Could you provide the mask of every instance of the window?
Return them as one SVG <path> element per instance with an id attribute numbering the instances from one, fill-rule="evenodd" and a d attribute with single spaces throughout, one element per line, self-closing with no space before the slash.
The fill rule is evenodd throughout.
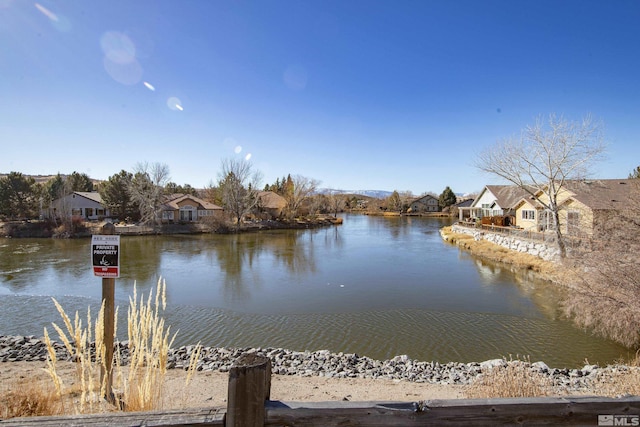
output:
<path id="1" fill-rule="evenodd" d="M 522 210 L 522 219 L 525 220 L 535 220 L 535 211 L 533 210 Z"/>
<path id="2" fill-rule="evenodd" d="M 573 235 L 578 234 L 579 230 L 579 226 L 580 218 L 579 212 L 575 211 L 571 211 L 567 212 L 567 234 Z"/>

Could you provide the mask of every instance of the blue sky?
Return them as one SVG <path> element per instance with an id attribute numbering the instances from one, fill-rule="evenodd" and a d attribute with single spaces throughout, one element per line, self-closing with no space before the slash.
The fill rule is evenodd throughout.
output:
<path id="1" fill-rule="evenodd" d="M 604 178 L 626 177 L 640 162 L 640 1 L 399 1 L 363 0 L 281 1 L 164 0 L 56 1 L 0 0 L 0 173 L 52 174 L 79 171 L 101 180 L 143 161 L 167 163 L 173 182 L 201 187 L 218 178 L 221 159 L 249 157 L 255 168 L 263 173 L 263 185 L 291 172 L 320 180 L 323 187 L 353 190 L 370 189 L 441 193 L 447 185 L 457 192 L 473 192 L 497 180 L 474 169 L 474 156 L 496 141 L 514 135 L 537 118 L 554 112 L 574 121 L 589 113 L 603 121 L 609 146 L 606 160 L 598 164 L 594 176 Z"/>

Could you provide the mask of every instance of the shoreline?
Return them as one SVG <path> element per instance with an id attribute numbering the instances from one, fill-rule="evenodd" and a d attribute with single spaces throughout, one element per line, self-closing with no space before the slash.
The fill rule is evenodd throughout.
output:
<path id="1" fill-rule="evenodd" d="M 608 365 L 604 367 L 586 364 L 581 368 L 555 368 L 547 366 L 543 361 L 532 362 L 520 360 L 494 359 L 485 361 L 464 363 L 456 362 L 441 363 L 413 360 L 404 354 L 383 361 L 348 353 L 333 353 L 327 350 L 312 351 L 296 351 L 279 348 L 246 348 L 202 347 L 196 371 L 227 373 L 237 358 L 244 353 L 254 353 L 264 355 L 271 360 L 273 377 L 321 378 L 327 380 L 379 380 L 440 386 L 466 387 L 472 384 L 484 374 L 496 367 L 523 366 L 534 374 L 539 374 L 548 378 L 557 394 L 591 392 L 598 377 L 615 373 L 621 369 L 628 369 L 627 365 Z M 48 353 L 44 339 L 33 336 L 0 336 L 0 366 L 3 370 L 14 363 L 46 363 Z M 190 358 L 196 346 L 190 345 L 170 349 L 167 364 L 167 370 L 186 371 L 189 366 Z M 73 359 L 61 342 L 52 341 L 57 361 L 73 363 Z M 127 366 L 129 358 L 128 343 L 116 343 L 116 350 L 121 356 L 121 366 Z"/>
<path id="2" fill-rule="evenodd" d="M 342 224 L 342 219 L 326 215 L 312 219 L 280 220 L 264 220 L 245 223 L 237 230 L 229 226 L 214 226 L 198 223 L 172 224 L 164 224 L 148 226 L 144 226 L 129 224 L 116 226 L 116 234 L 123 235 L 153 236 L 162 235 L 189 234 L 226 234 L 247 233 L 268 230 L 293 230 L 319 228 Z M 0 238 L 87 238 L 95 234 L 100 234 L 104 221 L 98 222 L 87 221 L 83 230 L 72 233 L 65 232 L 61 234 L 56 234 L 54 225 L 45 221 L 34 220 L 32 221 L 16 221 L 0 222 Z"/>

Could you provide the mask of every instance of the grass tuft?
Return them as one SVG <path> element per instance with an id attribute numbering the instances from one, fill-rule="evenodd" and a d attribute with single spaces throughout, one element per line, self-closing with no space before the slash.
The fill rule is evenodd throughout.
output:
<path id="1" fill-rule="evenodd" d="M 530 362 L 528 358 L 524 358 L 524 360 L 510 358 L 505 365 L 497 366 L 490 369 L 475 380 L 466 390 L 466 394 L 468 398 L 498 398 L 521 397 L 530 397 L 547 396 L 552 394 L 552 382 L 547 376 L 542 374 L 531 368 Z"/>
<path id="2" fill-rule="evenodd" d="M 122 356 L 119 345 L 113 361 L 105 361 L 106 348 L 104 341 L 104 303 L 94 323 L 92 320 L 90 307 L 87 312 L 87 323 L 85 327 L 77 311 L 73 322 L 58 302 L 52 299 L 62 319 L 66 330 L 53 323 L 54 328 L 76 364 L 76 375 L 80 388 L 74 391 L 66 390 L 56 369 L 56 356 L 46 327 L 44 331 L 48 352 L 48 357 L 46 370 L 53 381 L 55 393 L 64 413 L 66 412 L 63 405 L 65 393 L 80 398 L 73 400 L 75 413 L 94 412 L 94 404 L 102 401 L 102 397 L 107 395 L 106 376 L 98 381 L 101 369 L 106 371 L 107 363 L 111 365 L 115 362 L 113 387 L 119 397 L 118 408 L 128 411 L 144 411 L 161 409 L 163 385 L 167 368 L 168 354 L 176 335 L 171 336 L 170 327 L 166 326 L 161 314 L 166 309 L 166 283 L 161 277 L 158 281 L 155 294 L 151 291 L 146 299 L 142 294 L 138 300 L 136 283 L 130 298 L 127 323 L 129 347 L 129 365 L 122 367 Z M 191 355 L 185 386 L 188 385 L 196 370 L 201 348 L 199 343 Z"/>
<path id="3" fill-rule="evenodd" d="M 56 391 L 52 389 L 45 384 L 25 380 L 18 383 L 10 390 L 0 394 L 0 419 L 4 419 L 18 417 L 43 416 L 61 415 L 64 411 L 61 401 L 58 397 Z"/>

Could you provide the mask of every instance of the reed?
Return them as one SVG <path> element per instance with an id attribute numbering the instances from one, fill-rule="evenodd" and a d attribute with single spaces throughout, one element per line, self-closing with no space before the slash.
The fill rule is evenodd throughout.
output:
<path id="1" fill-rule="evenodd" d="M 104 343 L 101 332 L 95 335 L 100 337 L 95 340 L 95 345 L 92 349 L 93 336 L 92 331 L 92 322 L 90 306 L 87 312 L 87 326 L 85 327 L 78 312 L 76 312 L 73 323 L 57 300 L 53 297 L 53 302 L 62 318 L 66 331 L 55 323 L 52 324 L 72 358 L 76 363 L 76 374 L 80 387 L 80 399 L 74 401 L 74 409 L 76 413 L 92 412 L 95 403 L 99 402 L 106 385 L 103 380 L 99 387 L 96 379 L 101 366 L 106 366 Z M 44 333 L 48 351 L 47 371 L 53 380 L 58 397 L 63 402 L 64 387 L 60 378 L 56 371 L 55 351 L 52 347 L 46 327 Z M 104 309 L 103 303 L 95 322 L 95 332 L 103 329 Z"/>
<path id="2" fill-rule="evenodd" d="M 506 365 L 493 367 L 488 372 L 484 373 L 472 384 L 467 388 L 465 393 L 468 398 L 498 398 L 521 397 L 534 397 L 551 395 L 553 389 L 551 380 L 546 376 L 532 369 L 528 358 L 518 359 L 510 358 Z"/>
<path id="3" fill-rule="evenodd" d="M 160 315 L 160 307 L 164 311 L 166 307 L 166 283 L 161 277 L 157 284 L 155 296 L 150 292 L 145 302 L 142 294 L 138 302 L 136 285 L 134 285 L 133 297 L 130 298 L 128 316 L 128 335 L 130 356 L 128 375 L 124 379 L 123 385 L 125 408 L 129 411 L 140 411 L 158 409 L 162 401 L 162 387 L 167 367 L 168 352 L 177 334 L 170 336 L 170 326 L 165 328 L 165 321 Z"/>
<path id="4" fill-rule="evenodd" d="M 104 303 L 101 307 L 96 320 L 92 321 L 90 307 L 87 312 L 87 322 L 86 327 L 76 311 L 73 322 L 56 299 L 52 299 L 61 316 L 64 328 L 52 323 L 62 342 L 76 364 L 76 378 L 79 385 L 79 399 L 74 400 L 74 413 L 95 412 L 95 403 L 102 402 L 102 396 L 106 395 L 106 377 L 101 381 L 97 380 L 101 369 L 106 369 L 108 364 L 115 364 L 113 371 L 113 387 L 117 392 L 119 409 L 127 411 L 141 411 L 161 409 L 163 385 L 167 368 L 169 350 L 177 334 L 170 335 L 170 326 L 166 326 L 161 314 L 166 308 L 166 282 L 159 277 L 155 292 L 151 291 L 146 298 L 142 295 L 138 298 L 137 287 L 134 281 L 133 295 L 129 300 L 127 327 L 129 347 L 129 357 L 128 366 L 123 366 L 123 356 L 120 351 L 120 345 L 116 342 L 117 350 L 112 361 L 105 361 L 106 348 L 104 344 Z M 53 381 L 55 391 L 65 413 L 64 397 L 72 392 L 65 386 L 56 369 L 56 356 L 46 327 L 44 333 L 48 351 L 48 357 L 46 370 Z M 186 373 L 185 387 L 187 387 L 197 369 L 201 347 L 198 343 L 191 355 L 189 367 Z M 117 331 L 117 322 L 113 328 Z"/>

